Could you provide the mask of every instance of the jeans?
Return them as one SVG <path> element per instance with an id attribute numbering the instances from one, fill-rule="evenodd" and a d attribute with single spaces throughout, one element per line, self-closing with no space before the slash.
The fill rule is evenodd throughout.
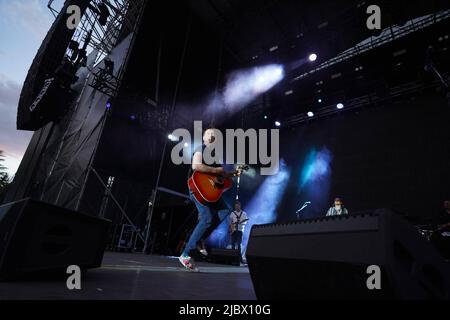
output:
<path id="1" fill-rule="evenodd" d="M 202 239 L 206 239 L 223 220 L 228 217 L 231 212 L 231 210 L 222 198 L 217 202 L 204 205 L 197 201 L 191 192 L 190 196 L 191 200 L 195 203 L 199 214 L 199 218 L 198 222 L 191 235 L 187 244 L 182 253 L 183 256 L 189 256 L 190 251 L 196 248 L 198 241 Z"/>
<path id="2" fill-rule="evenodd" d="M 232 249 L 238 249 L 241 254 L 241 247 L 243 232 L 241 231 L 234 231 L 231 235 L 231 243 Z"/>

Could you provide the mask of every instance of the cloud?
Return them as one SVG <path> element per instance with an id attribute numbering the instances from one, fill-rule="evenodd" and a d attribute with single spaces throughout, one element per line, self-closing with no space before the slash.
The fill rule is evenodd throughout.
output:
<path id="1" fill-rule="evenodd" d="M 4 150 L 6 154 L 6 159 L 5 164 L 8 168 L 8 171 L 10 175 L 14 174 L 30 140 L 33 132 L 22 131 L 16 130 L 16 122 L 17 106 L 21 89 L 21 85 L 0 73 L 0 150 Z"/>
<path id="2" fill-rule="evenodd" d="M 17 105 L 20 95 L 21 87 L 16 81 L 10 80 L 7 76 L 0 73 L 0 108 L 3 113 L 3 107 L 6 106 Z M 4 114 L 2 113 L 2 119 L 4 118 Z"/>
<path id="3" fill-rule="evenodd" d="M 21 27 L 34 36 L 39 40 L 42 40 L 51 26 L 52 20 L 50 13 L 43 5 L 43 1 L 35 0 L 13 0 L 15 1 L 0 2 L 0 10 L 4 18 L 9 20 L 12 23 Z"/>

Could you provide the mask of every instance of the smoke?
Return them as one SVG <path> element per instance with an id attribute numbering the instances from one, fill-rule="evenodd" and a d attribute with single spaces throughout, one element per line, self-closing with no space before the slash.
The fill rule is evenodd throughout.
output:
<path id="1" fill-rule="evenodd" d="M 311 150 L 307 156 L 302 172 L 301 170 L 300 185 L 301 188 L 305 187 L 305 185 L 316 182 L 321 180 L 328 179 L 331 172 L 330 164 L 332 160 L 332 155 L 330 151 L 324 146 L 321 150 L 317 151 L 314 149 Z"/>
<path id="2" fill-rule="evenodd" d="M 212 95 L 209 99 L 206 110 L 208 114 L 216 114 L 222 112 L 237 112 L 260 95 L 268 91 L 284 78 L 284 68 L 280 65 L 273 64 L 271 65 L 256 67 L 249 69 L 235 71 L 228 76 L 226 84 L 222 92 Z"/>
<path id="3" fill-rule="evenodd" d="M 323 216 L 326 211 L 329 199 L 329 195 L 331 182 L 331 165 L 333 157 L 329 149 L 324 147 L 319 150 L 312 148 L 307 155 L 300 173 L 298 185 L 298 198 L 302 201 L 311 201 L 313 204 L 302 212 L 302 218 L 309 218 L 317 216 Z"/>
<path id="4" fill-rule="evenodd" d="M 263 224 L 275 221 L 277 214 L 276 209 L 281 199 L 288 184 L 290 176 L 290 171 L 287 167 L 283 159 L 280 159 L 280 169 L 278 173 L 268 177 L 264 180 L 255 194 L 248 204 L 244 205 L 243 210 L 247 213 L 249 220 L 244 231 L 242 243 L 242 252 L 245 253 L 251 228 L 253 224 Z M 208 239 L 208 244 L 214 247 L 229 247 L 231 244 L 228 232 L 228 226 L 229 222 L 226 218 L 212 233 Z"/>
<path id="5" fill-rule="evenodd" d="M 288 184 L 290 176 L 290 169 L 286 166 L 285 161 L 281 158 L 279 171 L 277 174 L 267 177 L 249 203 L 243 209 L 247 212 L 249 220 L 245 228 L 242 243 L 242 252 L 245 253 L 251 228 L 253 224 L 265 224 L 275 222 L 277 214 L 276 210 Z"/>

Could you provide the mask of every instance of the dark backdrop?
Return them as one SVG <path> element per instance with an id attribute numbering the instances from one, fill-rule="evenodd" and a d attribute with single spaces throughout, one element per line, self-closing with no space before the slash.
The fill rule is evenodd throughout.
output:
<path id="1" fill-rule="evenodd" d="M 389 207 L 405 215 L 416 217 L 423 221 L 437 213 L 444 199 L 450 198 L 450 128 L 449 123 L 450 109 L 445 98 L 436 95 L 360 111 L 344 113 L 329 119 L 316 121 L 305 126 L 282 131 L 281 155 L 291 169 L 291 176 L 288 190 L 279 205 L 279 219 L 290 219 L 294 217 L 293 213 L 305 201 L 312 201 L 312 205 L 304 211 L 305 218 L 324 215 L 336 195 L 343 197 L 344 201 L 350 212 L 383 207 Z M 318 162 L 318 168 L 313 168 L 310 181 L 301 186 L 302 175 L 308 174 L 308 164 Z"/>

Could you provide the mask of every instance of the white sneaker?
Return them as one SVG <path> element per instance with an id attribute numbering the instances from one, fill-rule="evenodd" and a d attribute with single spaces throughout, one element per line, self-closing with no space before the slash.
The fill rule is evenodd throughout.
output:
<path id="1" fill-rule="evenodd" d="M 199 251 L 202 255 L 207 256 L 208 256 L 208 252 L 204 249 L 200 249 Z"/>
<path id="2" fill-rule="evenodd" d="M 198 269 L 193 262 L 191 257 L 182 255 L 178 258 L 180 262 L 184 267 L 190 271 L 198 272 L 199 271 Z"/>

